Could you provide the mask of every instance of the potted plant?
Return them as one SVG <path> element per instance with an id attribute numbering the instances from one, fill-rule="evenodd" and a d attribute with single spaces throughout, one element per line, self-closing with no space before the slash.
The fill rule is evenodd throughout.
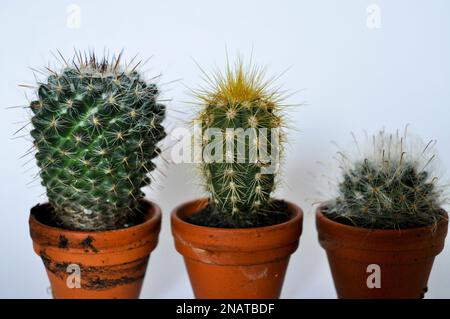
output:
<path id="1" fill-rule="evenodd" d="M 284 137 L 280 132 L 284 122 L 282 98 L 278 91 L 270 89 L 270 83 L 264 80 L 263 71 L 254 67 L 246 66 L 240 60 L 233 66 L 227 65 L 226 72 L 208 76 L 211 87 L 194 92 L 199 99 L 200 109 L 195 122 L 201 125 L 201 134 L 193 139 L 204 157 L 200 167 L 206 189 L 209 193 L 208 198 L 193 200 L 175 208 L 170 218 L 176 249 L 183 255 L 194 293 L 197 298 L 279 298 L 290 255 L 297 249 L 302 228 L 302 212 L 299 207 L 286 201 L 273 199 L 271 195 L 275 188 L 279 155 Z M 264 148 L 268 149 L 269 161 L 263 159 Z"/>
<path id="2" fill-rule="evenodd" d="M 376 135 L 364 146 L 357 143 L 357 157 L 344 152 L 338 152 L 342 174 L 336 198 L 319 206 L 316 213 L 316 223 L 321 246 L 326 250 L 338 297 L 343 298 L 422 298 L 427 290 L 427 283 L 434 259 L 442 251 L 447 232 L 448 214 L 442 209 L 443 199 L 443 189 L 439 184 L 432 166 L 436 158 L 433 148 L 434 140 L 425 145 L 408 134 L 405 129 L 405 134 L 389 134 L 383 131 Z"/>
<path id="3" fill-rule="evenodd" d="M 32 136 L 42 184 L 46 189 L 48 203 L 37 205 L 31 209 L 29 224 L 34 250 L 42 259 L 52 286 L 52 293 L 55 298 L 138 298 L 150 254 L 157 244 L 161 221 L 161 210 L 155 203 L 145 200 L 141 188 L 150 184 L 150 178 L 146 175 L 155 169 L 155 165 L 152 161 L 160 152 L 157 143 L 167 135 L 161 123 L 165 116 L 165 106 L 157 102 L 159 92 L 156 85 L 145 81 L 134 66 L 122 67 L 121 57 L 99 59 L 93 54 L 83 57 L 80 52 L 69 62 L 63 59 L 65 64 L 60 72 L 48 69 L 49 73 L 45 81 L 38 84 L 37 97 L 30 105 L 32 113 Z"/>

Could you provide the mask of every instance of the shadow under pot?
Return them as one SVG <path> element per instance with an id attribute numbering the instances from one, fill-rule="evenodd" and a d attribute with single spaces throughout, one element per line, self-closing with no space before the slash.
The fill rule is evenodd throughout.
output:
<path id="1" fill-rule="evenodd" d="M 157 245 L 161 222 L 161 209 L 155 204 L 145 200 L 140 200 L 141 208 L 144 213 L 142 223 L 129 227 L 116 230 L 100 231 L 80 231 L 68 230 L 49 225 L 46 221 L 51 208 L 50 204 L 37 205 L 31 211 L 29 222 L 34 251 L 41 257 L 46 269 L 51 285 L 52 294 L 54 298 L 78 298 L 82 299 L 95 298 L 126 298 L 133 299 L 139 297 L 150 254 Z"/>
<path id="2" fill-rule="evenodd" d="M 323 208 L 319 207 L 316 212 L 316 223 L 319 241 L 321 245 L 326 251 L 338 298 L 381 298 L 386 299 L 423 298 L 427 290 L 427 283 L 435 257 L 443 250 L 448 224 L 448 213 L 434 226 L 397 230 L 370 229 L 346 225 L 327 218 L 322 212 Z"/>
<path id="3" fill-rule="evenodd" d="M 208 203 L 208 199 L 199 199 L 182 204 L 173 210 L 171 217 L 172 231 L 177 251 L 183 256 L 194 293 L 196 298 L 240 298 L 244 299 L 259 298 L 279 298 L 290 256 L 297 249 L 302 229 L 303 212 L 299 207 L 287 201 L 287 209 L 289 213 L 289 220 L 283 223 L 270 226 L 237 229 L 200 226 L 192 224 L 186 221 L 189 217 L 203 209 Z"/>

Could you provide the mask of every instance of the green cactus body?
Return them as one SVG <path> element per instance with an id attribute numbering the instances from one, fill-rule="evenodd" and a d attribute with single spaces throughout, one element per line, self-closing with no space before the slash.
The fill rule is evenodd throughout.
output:
<path id="1" fill-rule="evenodd" d="M 362 159 L 351 160 L 349 156 L 341 153 L 342 167 L 345 167 L 342 180 L 339 185 L 338 196 L 334 202 L 324 213 L 329 217 L 362 227 L 380 229 L 398 229 L 433 225 L 442 217 L 441 200 L 442 191 L 437 184 L 438 179 L 433 175 L 432 171 L 427 169 L 435 157 L 431 152 L 429 143 L 424 149 L 415 151 L 411 145 L 406 144 L 407 136 L 389 135 L 382 132 L 377 136 L 373 138 L 374 143 L 368 156 Z"/>
<path id="2" fill-rule="evenodd" d="M 267 157 L 272 155 L 272 129 L 281 129 L 282 123 L 279 100 L 276 92 L 268 92 L 267 83 L 261 81 L 261 74 L 255 70 L 245 71 L 240 61 L 234 69 L 228 68 L 226 75 L 218 75 L 211 91 L 205 92 L 198 95 L 202 101 L 202 108 L 197 118 L 202 122 L 202 144 L 204 160 L 201 169 L 206 189 L 210 194 L 211 202 L 222 221 L 221 225 L 225 225 L 233 227 L 248 227 L 254 224 L 259 215 L 263 215 L 270 210 L 271 202 L 271 194 L 275 188 L 275 173 L 265 174 L 261 169 L 269 164 L 261 160 L 259 146 L 263 138 L 266 145 Z M 222 135 L 222 139 L 215 142 L 223 144 L 214 150 L 222 154 L 213 154 L 215 159 L 222 158 L 222 162 L 210 161 L 205 155 L 211 145 L 215 145 L 214 138 L 207 138 L 209 130 L 219 130 Z M 260 131 L 265 128 L 265 132 Z"/>
<path id="3" fill-rule="evenodd" d="M 141 188 L 151 183 L 147 174 L 156 167 L 152 161 L 160 152 L 156 144 L 165 137 L 165 131 L 161 124 L 165 116 L 165 106 L 157 102 L 158 90 L 154 84 L 147 84 L 136 71 L 120 70 L 119 59 L 111 62 L 106 61 L 96 62 L 95 56 L 66 67 L 59 73 L 53 72 L 44 83 L 40 84 L 38 90 L 38 100 L 31 102 L 33 128 L 31 132 L 37 152 L 35 156 L 40 170 L 42 185 L 46 187 L 48 198 L 54 209 L 56 222 L 69 229 L 88 230 L 100 230 L 121 228 L 128 222 L 131 215 L 136 212 L 138 201 L 143 195 Z"/>

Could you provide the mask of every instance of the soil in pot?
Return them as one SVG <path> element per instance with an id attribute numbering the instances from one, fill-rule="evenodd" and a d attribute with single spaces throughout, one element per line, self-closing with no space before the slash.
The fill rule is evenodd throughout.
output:
<path id="1" fill-rule="evenodd" d="M 344 224 L 329 219 L 322 212 L 322 208 L 318 207 L 316 214 L 316 223 L 320 244 L 326 251 L 336 290 L 339 298 L 423 298 L 427 290 L 427 283 L 435 257 L 442 251 L 448 227 L 448 216 L 446 212 L 443 218 L 434 226 L 395 230 L 368 229 Z"/>
<path id="2" fill-rule="evenodd" d="M 290 216 L 288 209 L 288 204 L 282 200 L 275 200 L 268 208 L 259 210 L 260 212 L 252 214 L 244 220 L 227 219 L 228 215 L 220 214 L 214 206 L 210 202 L 203 208 L 199 211 L 188 217 L 186 221 L 195 225 L 212 227 L 227 228 L 240 228 L 261 227 L 274 225 L 283 223 L 289 220 Z M 239 227 L 235 227 L 237 223 Z"/>
<path id="3" fill-rule="evenodd" d="M 297 249 L 302 228 L 303 213 L 299 207 L 289 202 L 280 202 L 280 205 L 286 205 L 287 221 L 270 226 L 247 228 L 225 228 L 200 226 L 189 222 L 191 216 L 207 209 L 208 201 L 204 199 L 188 202 L 174 209 L 171 216 L 172 230 L 177 251 L 183 255 L 194 293 L 197 298 L 279 298 L 289 260 L 291 254 Z"/>
<path id="4" fill-rule="evenodd" d="M 154 203 L 142 200 L 140 209 L 143 213 L 140 221 L 135 220 L 135 225 L 130 227 L 116 230 L 100 231 L 93 232 L 68 230 L 58 227 L 50 222 L 51 207 L 49 204 L 37 205 L 31 211 L 29 222 L 34 251 L 41 257 L 49 277 L 54 298 L 138 298 L 145 274 L 150 253 L 157 245 L 161 222 L 161 212 L 159 207 Z"/>

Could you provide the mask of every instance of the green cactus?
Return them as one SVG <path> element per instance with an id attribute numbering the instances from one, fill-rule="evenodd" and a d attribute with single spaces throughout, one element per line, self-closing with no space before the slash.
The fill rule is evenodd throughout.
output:
<path id="1" fill-rule="evenodd" d="M 377 135 L 373 137 L 372 142 L 366 153 L 353 160 L 348 154 L 338 153 L 343 175 L 338 188 L 338 195 L 335 200 L 327 204 L 324 213 L 329 218 L 360 227 L 379 229 L 401 229 L 432 225 L 436 223 L 443 215 L 441 207 L 443 200 L 443 190 L 438 184 L 438 178 L 433 174 L 432 165 L 435 160 L 432 141 L 422 148 L 417 148 L 418 141 L 412 141 L 408 135 L 388 134 L 382 131 Z"/>
<path id="2" fill-rule="evenodd" d="M 130 218 L 138 210 L 138 200 L 144 197 L 141 188 L 151 183 L 148 174 L 156 167 L 152 160 L 161 152 L 156 144 L 164 138 L 166 134 L 161 123 L 165 117 L 165 106 L 157 102 L 158 90 L 155 84 L 146 83 L 135 69 L 122 68 L 119 56 L 110 60 L 106 58 L 100 61 L 92 54 L 88 57 L 77 56 L 59 72 L 51 71 L 45 83 L 39 83 L 36 100 L 31 103 L 33 128 L 31 133 L 36 151 L 36 158 L 42 180 L 42 185 L 46 187 L 48 199 L 54 210 L 54 221 L 67 229 L 84 230 L 104 230 L 121 228 L 130 223 Z"/>
<path id="3" fill-rule="evenodd" d="M 240 228 L 260 225 L 263 219 L 271 219 L 269 215 L 273 210 L 271 195 L 275 188 L 275 172 L 266 173 L 262 170 L 270 164 L 262 160 L 262 155 L 259 150 L 259 143 L 266 143 L 267 156 L 275 155 L 272 146 L 276 146 L 277 151 L 281 151 L 280 147 L 283 141 L 282 97 L 278 91 L 270 89 L 270 82 L 263 79 L 264 71 L 255 67 L 246 66 L 239 60 L 233 68 L 228 64 L 225 74 L 218 72 L 213 78 L 209 77 L 210 81 L 210 88 L 195 92 L 196 96 L 200 101 L 201 109 L 196 119 L 202 123 L 202 147 L 205 161 L 201 164 L 201 171 L 206 189 L 210 194 L 210 203 L 213 207 L 215 212 L 214 223 L 211 218 L 208 223 L 215 226 Z M 211 145 L 218 146 L 215 150 L 218 154 L 212 154 L 214 158 L 222 158 L 222 161 L 212 161 L 205 157 Z M 222 133 L 222 139 L 214 142 L 214 138 L 205 138 L 210 131 L 216 129 Z M 271 129 L 277 129 L 279 134 L 273 143 Z M 264 128 L 268 132 L 260 132 Z"/>

